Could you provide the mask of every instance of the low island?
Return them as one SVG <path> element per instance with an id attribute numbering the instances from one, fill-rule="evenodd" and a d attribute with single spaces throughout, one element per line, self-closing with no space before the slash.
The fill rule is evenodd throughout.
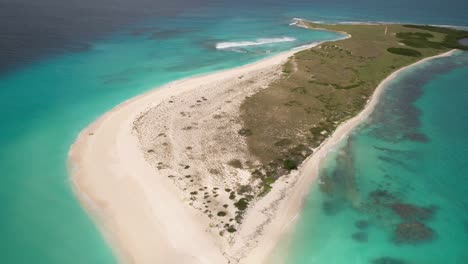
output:
<path id="1" fill-rule="evenodd" d="M 407 67 L 440 56 L 449 56 L 457 49 L 468 49 L 462 43 L 468 36 L 468 32 L 432 26 L 392 24 L 319 24 L 297 19 L 296 25 L 316 30 L 329 30 L 343 33 L 343 39 L 326 42 L 279 54 L 252 64 L 216 73 L 176 81 L 127 101 L 105 114 L 82 132 L 70 150 L 70 170 L 74 189 L 82 204 L 95 220 L 123 263 L 268 263 L 272 252 L 292 229 L 292 224 L 300 211 L 304 197 L 318 176 L 319 160 L 371 112 L 387 82 Z"/>

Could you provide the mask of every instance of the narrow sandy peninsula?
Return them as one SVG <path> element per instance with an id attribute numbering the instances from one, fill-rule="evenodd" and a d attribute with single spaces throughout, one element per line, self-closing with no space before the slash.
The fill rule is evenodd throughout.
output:
<path id="1" fill-rule="evenodd" d="M 224 112 L 230 111 L 224 107 L 228 101 L 236 101 L 227 107 L 235 108 L 235 103 L 239 104 L 242 98 L 267 85 L 281 72 L 281 65 L 295 52 L 288 52 L 253 64 L 230 70 L 208 75 L 186 79 L 168 84 L 124 103 L 107 113 L 82 132 L 70 152 L 73 185 L 80 200 L 101 227 L 107 237 L 125 263 L 188 263 L 228 263 L 229 256 L 224 253 L 229 244 L 209 229 L 210 219 L 189 205 L 185 193 L 176 186 L 170 177 L 158 173 L 144 156 L 152 152 L 142 151 L 135 125 L 141 116 L 155 107 L 162 109 L 161 120 L 155 120 L 155 125 L 172 115 L 183 115 L 179 112 L 168 112 L 163 109 L 174 105 L 184 109 L 204 98 L 210 101 L 205 103 L 208 109 L 197 109 L 209 113 L 221 106 Z M 202 143 L 193 138 L 188 138 L 187 146 Z M 207 125 L 207 129 L 214 128 L 214 124 Z M 160 134 L 157 130 L 153 132 L 156 137 Z M 175 154 L 183 154 L 175 149 Z M 248 84 L 255 81 L 255 85 Z"/>
<path id="2" fill-rule="evenodd" d="M 70 151 L 71 178 L 78 198 L 94 219 L 123 263 L 279 263 L 269 257 L 277 245 L 289 233 L 311 184 L 317 179 L 320 159 L 372 111 L 386 83 L 406 67 L 439 56 L 450 56 L 453 42 L 446 36 L 458 36 L 459 32 L 431 27 L 395 25 L 321 25 L 298 20 L 300 26 L 351 33 L 351 38 L 291 51 L 242 67 L 174 82 L 122 103 L 82 131 Z"/>

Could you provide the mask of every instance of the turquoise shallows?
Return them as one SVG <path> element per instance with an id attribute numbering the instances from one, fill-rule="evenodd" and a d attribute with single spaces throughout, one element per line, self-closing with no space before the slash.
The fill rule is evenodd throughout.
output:
<path id="1" fill-rule="evenodd" d="M 2 171 L 2 183 L 0 187 L 0 233 L 2 237 L 0 244 L 0 263 L 20 264 L 25 263 L 84 263 L 115 263 L 112 253 L 96 228 L 74 197 L 67 173 L 67 153 L 78 133 L 101 114 L 127 99 L 165 83 L 185 77 L 240 66 L 295 47 L 317 41 L 330 40 L 341 36 L 334 33 L 313 31 L 291 26 L 292 18 L 278 18 L 259 13 L 257 17 L 235 16 L 218 17 L 200 12 L 195 14 L 189 13 L 177 17 L 150 21 L 126 29 L 92 45 L 87 51 L 56 56 L 0 77 L 0 110 L 1 114 L 0 145 L 0 167 Z M 216 50 L 216 44 L 222 42 L 239 42 L 244 41 L 257 42 L 276 38 L 291 40 L 262 45 L 235 47 L 225 50 Z"/>
<path id="2" fill-rule="evenodd" d="M 465 106 L 468 101 L 468 52 L 458 52 L 455 56 L 433 60 L 406 71 L 388 85 L 374 113 L 346 140 L 321 163 L 321 183 L 313 186 L 291 243 L 288 264 L 313 264 L 317 263 L 338 264 L 359 264 L 363 263 L 376 264 L 437 264 L 441 263 L 462 264 L 468 261 L 468 164 L 466 160 L 468 153 L 468 113 Z"/>
<path id="3" fill-rule="evenodd" d="M 171 17 L 148 19 L 143 23 L 130 26 L 110 36 L 103 32 L 100 39 L 89 44 L 89 48 L 82 52 L 51 55 L 37 63 L 25 65 L 20 69 L 0 76 L 0 165 L 2 181 L 0 187 L 0 263 L 74 264 L 115 263 L 114 257 L 98 231 L 73 196 L 66 167 L 68 149 L 80 130 L 106 111 L 123 101 L 159 85 L 181 78 L 242 65 L 303 44 L 337 38 L 336 33 L 316 32 L 289 26 L 293 17 L 302 17 L 313 20 L 332 21 L 354 20 L 363 21 L 371 20 L 460 25 L 468 26 L 466 0 L 441 1 L 437 0 L 413 1 L 402 0 L 322 1 L 241 1 L 209 1 L 217 3 Z M 317 236 L 322 240 L 306 241 L 293 252 L 298 259 L 309 258 L 318 260 L 343 256 L 343 263 L 349 263 L 349 251 L 357 244 L 353 242 L 341 247 Z M 71 23 L 61 10 L 61 6 L 67 5 L 66 1 L 57 1 L 57 5 L 50 5 L 51 1 L 3 1 L 13 5 L 24 4 L 25 11 L 38 12 L 37 5 L 47 8 L 56 8 L 46 20 L 37 22 L 56 34 L 44 35 L 53 43 L 57 33 L 57 23 Z M 221 50 L 215 49 L 217 42 L 261 42 L 262 38 L 288 38 L 297 40 L 256 46 L 247 46 Z M 313 221 L 300 221 L 312 228 L 319 222 L 324 233 L 332 233 L 338 227 L 319 213 Z M 92 11 L 99 17 L 99 8 L 105 8 L 105 1 L 95 6 L 88 4 L 80 6 L 76 0 L 77 16 L 82 16 L 84 11 Z M 0 19 L 21 27 L 24 17 L 11 15 Z M 0 41 L 9 38 L 11 27 L 3 26 Z M 81 42 L 80 32 L 73 32 L 77 37 L 79 46 L 88 47 Z M 141 2 L 142 14 L 152 13 Z M 314 208 L 308 206 L 303 215 L 312 214 Z M 324 245 L 335 246 L 333 251 L 322 250 Z M 444 215 L 439 208 L 433 221 Z M 377 241 L 369 235 L 369 245 Z M 313 190 L 309 200 L 319 194 Z M 314 235 L 303 228 L 305 236 Z M 443 207 L 436 200 L 429 203 Z M 382 241 L 387 241 L 386 234 L 382 233 Z M 312 255 L 304 256 L 302 248 Z M 34 37 L 43 32 L 31 32 Z M 355 255 L 366 261 L 368 257 Z M 319 263 L 333 263 L 327 259 Z M 85 32 L 88 28 L 77 26 Z M 464 83 L 460 81 L 455 87 L 459 87 Z M 21 41 L 17 50 L 22 51 Z"/>

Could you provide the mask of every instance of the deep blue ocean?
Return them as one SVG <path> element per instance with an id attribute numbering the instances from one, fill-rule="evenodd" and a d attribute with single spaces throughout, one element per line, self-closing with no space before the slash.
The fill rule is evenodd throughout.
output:
<path id="1" fill-rule="evenodd" d="M 0 108 L 1 112 L 0 157 L 1 184 L 0 189 L 0 263 L 116 263 L 112 252 L 73 195 L 67 172 L 67 152 L 80 130 L 106 111 L 123 101 L 157 86 L 180 78 L 243 65 L 295 47 L 318 41 L 336 39 L 339 34 L 311 31 L 289 25 L 294 17 L 323 21 L 388 21 L 468 26 L 468 4 L 464 1 L 404 1 L 360 0 L 351 2 L 342 0 L 298 1 L 187 1 L 174 0 L 169 3 L 155 0 L 117 1 L 0 0 Z M 347 141 L 324 161 L 322 175 L 334 175 L 338 198 L 320 190 L 319 185 L 313 187 L 292 242 L 288 263 L 368 263 L 383 256 L 394 257 L 410 263 L 467 263 L 468 227 L 467 177 L 468 170 L 463 158 L 468 152 L 468 139 L 464 137 L 468 122 L 464 106 L 468 99 L 468 65 L 466 52 L 438 61 L 406 73 L 393 83 L 373 116 Z M 358 205 L 385 194 L 404 205 L 410 204 L 431 215 L 421 223 L 432 232 L 431 239 L 422 243 L 404 243 L 395 240 L 393 231 L 403 219 L 390 207 L 363 210 Z M 353 178 L 358 201 L 350 202 L 340 180 Z M 382 223 L 379 209 L 391 223 Z M 341 178 L 340 171 L 353 174 Z M 368 198 L 377 188 L 380 192 Z"/>

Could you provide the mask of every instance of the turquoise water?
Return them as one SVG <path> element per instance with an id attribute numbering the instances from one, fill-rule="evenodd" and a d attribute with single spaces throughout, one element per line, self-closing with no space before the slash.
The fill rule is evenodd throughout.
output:
<path id="1" fill-rule="evenodd" d="M 318 263 L 430 264 L 445 263 L 461 264 L 468 262 L 468 165 L 465 158 L 468 153 L 468 139 L 465 134 L 468 129 L 466 105 L 468 98 L 468 52 L 460 53 L 453 57 L 438 59 L 416 67 L 402 74 L 388 86 L 374 113 L 346 140 L 322 162 L 320 175 L 322 183 L 313 187 L 307 201 L 294 236 L 288 262 L 293 264 Z"/>
<path id="2" fill-rule="evenodd" d="M 270 0 L 254 1 L 195 1 L 182 5 L 176 0 L 165 6 L 156 0 L 114 1 L 71 1 L 48 0 L 39 1 L 21 0 L 14 1 L 0 0 L 0 20 L 4 26 L 0 30 L 0 107 L 1 113 L 0 146 L 0 165 L 2 180 L 0 187 L 0 235 L 0 263 L 116 263 L 112 253 L 73 195 L 67 174 L 66 162 L 69 147 L 79 132 L 96 118 L 122 101 L 162 84 L 181 78 L 242 65 L 311 42 L 338 38 L 337 34 L 310 31 L 288 25 L 293 17 L 332 21 L 355 20 L 394 21 L 443 24 L 468 25 L 467 17 L 468 7 L 464 1 L 452 0 L 441 3 L 437 0 L 424 1 L 422 5 L 404 0 L 386 1 L 363 0 L 346 3 L 340 0 L 290 2 Z M 320 249 L 317 241 L 304 240 L 294 253 L 297 259 L 317 258 L 322 263 L 333 263 L 322 259 L 344 256 L 337 263 L 348 263 L 353 249 L 362 249 L 362 245 L 340 241 L 336 228 L 349 232 L 353 224 L 336 227 L 341 215 L 344 224 L 349 214 L 359 218 L 364 216 L 349 208 L 331 221 L 312 204 L 306 209 L 302 223 L 305 237 L 314 235 L 316 223 L 321 223 L 322 232 L 338 239 L 328 242 L 324 236 L 318 236 L 330 250 L 308 250 L 308 256 L 301 249 Z M 439 208 L 434 221 L 445 215 L 445 203 L 433 200 Z M 375 228 L 375 236 L 384 243 L 387 239 L 387 232 Z M 310 200 L 319 201 L 325 197 L 317 191 L 312 191 Z M 215 49 L 221 42 L 231 48 Z M 246 42 L 258 44 L 269 41 L 273 43 L 245 46 Z M 311 221 L 306 220 L 309 214 L 318 216 Z M 445 197 L 456 206 L 454 197 Z M 454 87 L 463 82 L 463 72 L 459 80 Z M 457 192 L 464 192 L 461 184 Z M 461 170 L 453 166 L 454 173 Z M 443 113 L 438 113 L 445 122 Z M 458 153 L 463 153 L 462 144 Z"/>
<path id="3" fill-rule="evenodd" d="M 221 14 L 213 15 L 199 11 L 163 19 L 148 20 L 144 23 L 127 27 L 103 40 L 94 43 L 85 51 L 51 57 L 0 77 L 0 106 L 2 115 L 0 135 L 0 166 L 2 170 L 0 234 L 2 234 L 0 263 L 115 263 L 114 258 L 99 233 L 73 196 L 66 170 L 67 151 L 79 132 L 101 114 L 127 99 L 164 83 L 184 77 L 239 66 L 310 42 L 334 39 L 341 36 L 327 32 L 316 32 L 289 26 L 291 19 L 273 17 L 267 14 L 260 14 L 255 19 L 249 14 L 220 18 Z M 217 43 L 246 41 L 263 42 L 258 38 L 287 38 L 291 41 L 252 46 L 243 46 L 220 50 L 215 48 Z"/>

